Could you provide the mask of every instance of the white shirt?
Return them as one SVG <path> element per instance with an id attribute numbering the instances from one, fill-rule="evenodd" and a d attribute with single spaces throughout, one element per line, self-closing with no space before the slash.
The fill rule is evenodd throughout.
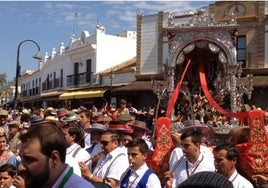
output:
<path id="1" fill-rule="evenodd" d="M 91 138 L 89 137 L 91 137 L 90 133 L 88 133 L 84 132 L 84 135 L 85 139 L 84 137 L 85 143 L 85 148 L 84 146 L 85 149 L 91 146 Z"/>
<path id="2" fill-rule="evenodd" d="M 74 143 L 74 144 L 68 147 L 66 153 L 66 155 L 68 155 L 72 156 L 78 161 L 76 162 L 84 162 L 90 158 L 91 157 L 87 151 L 78 144 L 76 143 Z M 78 147 L 80 147 L 80 149 L 75 156 L 73 156 L 74 152 L 75 152 Z"/>
<path id="3" fill-rule="evenodd" d="M 182 147 L 180 146 L 176 146 L 178 147 L 174 148 L 170 155 L 169 164 L 169 169 L 172 169 L 177 161 L 184 155 L 183 152 Z M 214 163 L 214 156 L 212 152 L 212 150 L 207 147 L 203 145 L 200 145 L 200 152 L 205 156 L 203 157 L 209 158 L 207 159 L 211 161 L 211 163 Z"/>
<path id="4" fill-rule="evenodd" d="M 153 145 L 150 139 L 151 138 L 149 138 L 145 135 L 142 137 L 143 141 L 144 139 L 150 151 L 154 151 Z"/>
<path id="5" fill-rule="evenodd" d="M 138 169 L 135 172 L 133 169 L 129 178 L 128 185 L 127 187 L 130 188 L 135 188 L 147 170 L 149 169 L 146 163 L 145 163 Z M 146 184 L 146 188 L 161 188 L 161 184 L 159 179 L 157 175 L 153 173 L 148 177 L 148 180 Z"/>
<path id="6" fill-rule="evenodd" d="M 119 181 L 122 175 L 126 170 L 129 166 L 128 157 L 122 150 L 120 147 L 118 147 L 105 156 L 103 154 L 102 156 L 98 162 L 96 167 L 93 172 L 93 174 L 99 177 L 103 178 L 109 177 L 107 178 L 112 178 Z M 117 156 L 120 154 L 120 155 L 118 158 Z M 105 172 L 108 170 L 109 170 L 107 173 Z M 107 174 L 107 176 L 105 177 L 104 176 Z"/>
<path id="7" fill-rule="evenodd" d="M 99 143 L 95 145 L 91 153 L 91 156 L 94 156 L 98 154 L 102 151 L 103 151 L 102 147 L 103 146 Z"/>
<path id="8" fill-rule="evenodd" d="M 64 188 L 94 188 L 94 186 L 89 182 L 84 179 L 85 178 L 80 177 L 73 173 L 64 186 Z M 52 187 L 53 188 L 58 188 L 65 176 L 68 172 L 71 169 L 69 168 L 71 167 L 67 166 L 63 173 L 60 176 L 57 181 L 56 181 Z"/>
<path id="9" fill-rule="evenodd" d="M 193 164 L 187 160 L 187 159 L 184 155 L 180 163 L 176 169 L 175 168 L 174 180 L 172 186 L 172 188 L 175 188 L 181 183 L 188 178 L 187 172 L 188 170 L 189 176 L 198 173 L 196 172 L 209 171 L 215 171 L 215 167 L 213 162 L 207 157 L 203 157 L 205 156 L 202 154 L 200 154 L 197 161 Z M 187 165 L 188 163 L 188 167 L 187 169 Z"/>
<path id="10" fill-rule="evenodd" d="M 81 177 L 81 170 L 79 164 L 76 159 L 75 159 L 70 155 L 66 155 L 65 163 L 69 165 L 71 167 L 73 167 L 73 172 L 79 176 Z"/>
<path id="11" fill-rule="evenodd" d="M 95 145 L 94 146 L 92 144 L 91 148 L 93 146 L 93 148 L 93 150 L 92 150 L 90 155 L 92 159 L 93 158 L 95 158 L 93 157 L 101 153 L 103 150 L 100 143 L 99 143 Z M 91 171 L 92 169 L 92 160 L 90 160 L 88 164 L 88 166 L 90 169 Z"/>
<path id="12" fill-rule="evenodd" d="M 254 187 L 251 183 L 250 181 L 249 181 L 241 175 L 235 170 L 235 171 L 229 179 L 229 181 L 231 181 L 233 185 L 234 188 L 254 188 Z"/>

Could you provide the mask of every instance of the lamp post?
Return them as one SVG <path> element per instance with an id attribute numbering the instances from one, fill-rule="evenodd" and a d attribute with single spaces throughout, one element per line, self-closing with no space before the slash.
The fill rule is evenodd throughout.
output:
<path id="1" fill-rule="evenodd" d="M 20 48 L 23 43 L 27 42 L 31 42 L 35 44 L 37 46 L 38 50 L 38 52 L 32 57 L 38 60 L 42 60 L 42 57 L 40 53 L 40 47 L 37 42 L 34 42 L 36 41 L 30 39 L 26 39 L 19 43 L 18 47 L 17 48 L 17 54 L 16 69 L 15 86 L 14 104 L 14 109 L 17 109 L 18 97 L 18 80 L 20 73 L 21 66 L 19 60 Z"/>

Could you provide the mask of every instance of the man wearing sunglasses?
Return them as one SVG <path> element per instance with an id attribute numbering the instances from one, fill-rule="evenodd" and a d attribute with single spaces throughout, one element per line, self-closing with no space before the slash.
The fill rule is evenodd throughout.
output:
<path id="1" fill-rule="evenodd" d="M 143 188 L 161 188 L 161 184 L 159 179 L 155 173 L 150 169 L 148 167 L 146 163 L 146 159 L 147 159 L 149 153 L 149 149 L 147 144 L 146 143 L 143 139 L 137 139 L 131 141 L 126 145 L 130 167 L 125 173 L 122 177 L 121 181 L 120 182 L 120 188 L 138 188 L 136 187 Z"/>
<path id="2" fill-rule="evenodd" d="M 120 145 L 119 137 L 117 134 L 110 131 L 105 131 L 107 132 L 102 133 L 100 141 L 103 151 L 104 151 L 93 172 L 90 171 L 85 164 L 86 163 L 80 163 L 80 167 L 82 172 L 83 177 L 93 183 L 104 183 L 109 185 L 113 187 L 118 184 L 119 181 L 122 175 L 127 169 L 129 165 L 128 159 L 126 153 L 119 147 Z"/>

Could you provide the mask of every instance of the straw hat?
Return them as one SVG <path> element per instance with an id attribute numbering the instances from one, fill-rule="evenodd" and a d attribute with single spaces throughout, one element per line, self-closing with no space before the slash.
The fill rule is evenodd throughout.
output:
<path id="1" fill-rule="evenodd" d="M 4 110 L 5 109 L 0 109 L 0 116 L 8 116 L 8 111 Z"/>
<path id="2" fill-rule="evenodd" d="M 10 127 L 14 127 L 18 128 L 20 125 L 20 121 L 16 120 L 14 120 L 12 121 L 7 124 L 9 128 Z"/>

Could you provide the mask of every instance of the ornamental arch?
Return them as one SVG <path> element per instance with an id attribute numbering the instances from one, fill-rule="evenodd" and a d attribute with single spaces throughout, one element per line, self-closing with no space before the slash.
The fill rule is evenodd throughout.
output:
<path id="1" fill-rule="evenodd" d="M 229 86 L 225 85 L 220 89 L 228 90 L 229 94 L 229 105 L 224 107 L 228 107 L 230 111 L 234 112 L 238 111 L 238 105 L 236 89 L 236 82 L 237 68 L 239 65 L 236 60 L 236 47 L 235 43 L 236 37 L 235 35 L 236 31 L 235 27 L 211 27 L 207 27 L 187 28 L 167 29 L 168 42 L 169 46 L 169 58 L 168 65 L 172 72 L 171 76 L 169 78 L 169 91 L 175 88 L 180 79 L 184 79 L 187 84 L 189 92 L 192 94 L 201 94 L 201 85 L 204 91 L 203 84 L 199 77 L 200 67 L 199 63 L 202 61 L 205 68 L 205 72 L 208 88 L 212 89 L 212 93 L 220 87 L 217 83 L 224 82 L 225 76 L 230 76 Z M 181 78 L 185 69 L 188 59 L 192 63 L 186 73 L 184 78 Z M 182 85 L 182 90 L 185 89 L 185 84 Z"/>

